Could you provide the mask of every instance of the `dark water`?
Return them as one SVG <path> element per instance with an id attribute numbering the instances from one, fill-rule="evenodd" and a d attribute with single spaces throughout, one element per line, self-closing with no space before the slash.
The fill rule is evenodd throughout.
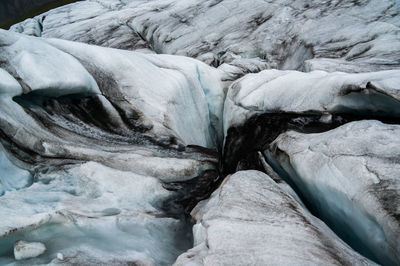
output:
<path id="1" fill-rule="evenodd" d="M 33 17 L 54 8 L 74 2 L 81 1 L 79 0 L 0 0 L 0 28 L 7 29 L 12 25 L 16 23 L 24 20 L 27 18 Z"/>

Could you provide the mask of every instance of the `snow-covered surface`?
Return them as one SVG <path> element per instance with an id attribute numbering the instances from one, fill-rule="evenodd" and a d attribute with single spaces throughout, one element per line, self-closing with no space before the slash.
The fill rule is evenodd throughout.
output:
<path id="1" fill-rule="evenodd" d="M 320 221 L 311 215 L 293 198 L 283 190 L 268 176 L 262 172 L 252 171 L 240 171 L 226 178 L 223 183 L 212 195 L 210 199 L 199 203 L 191 213 L 196 222 L 193 228 L 195 247 L 180 256 L 174 265 L 375 265 L 352 250 L 336 236 Z"/>
<path id="2" fill-rule="evenodd" d="M 29 20 L 16 25 L 10 28 L 15 31 L 38 35 L 37 24 L 41 25 L 41 36 L 65 39 L 123 49 L 150 49 L 158 53 L 178 54 L 197 58 L 203 61 L 217 66 L 229 62 L 235 69 L 232 73 L 258 71 L 263 68 L 298 69 L 302 68 L 339 71 L 349 70 L 355 72 L 399 68 L 400 50 L 399 31 L 399 2 L 395 0 L 333 1 L 309 1 L 297 0 L 293 1 L 275 0 L 268 1 L 256 0 L 239 1 L 225 0 L 188 1 L 168 0 L 149 1 L 137 0 L 88 0 L 57 8 Z M 303 62 L 314 58 L 329 58 L 334 60 L 328 61 L 316 61 Z"/>
<path id="3" fill-rule="evenodd" d="M 224 129 L 225 135 L 230 127 L 242 125 L 252 116 L 267 113 L 288 113 L 305 114 L 315 113 L 323 115 L 334 113 L 378 114 L 382 116 L 400 116 L 400 70 L 394 70 L 352 74 L 340 72 L 329 73 L 324 71 L 315 71 L 307 73 L 295 71 L 265 70 L 255 74 L 249 74 L 233 83 L 229 88 L 224 107 Z"/>
<path id="4" fill-rule="evenodd" d="M 299 188 L 302 193 L 324 219 L 337 230 L 349 230 L 359 239 L 353 240 L 366 245 L 372 255 L 386 265 L 396 265 L 400 263 L 400 147 L 400 125 L 388 125 L 372 120 L 361 121 L 349 123 L 338 128 L 324 133 L 314 134 L 303 134 L 292 131 L 280 135 L 273 143 L 271 149 L 273 155 L 280 164 L 289 174 L 290 178 Z"/>
<path id="5" fill-rule="evenodd" d="M 20 260 L 32 258 L 36 257 L 42 254 L 46 251 L 46 248 L 44 244 L 39 242 L 29 242 L 21 241 L 22 240 L 18 241 L 14 244 L 14 255 L 16 260 Z"/>

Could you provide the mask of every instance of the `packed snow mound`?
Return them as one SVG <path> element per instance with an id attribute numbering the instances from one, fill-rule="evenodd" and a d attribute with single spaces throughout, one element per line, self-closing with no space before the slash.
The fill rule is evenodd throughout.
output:
<path id="1" fill-rule="evenodd" d="M 195 247 L 180 256 L 174 265 L 305 265 L 327 265 L 375 265 L 352 250 L 337 237 L 320 221 L 311 215 L 293 198 L 283 190 L 267 175 L 261 172 L 252 170 L 238 172 L 226 178 L 223 183 L 212 195 L 210 199 L 199 203 L 191 213 L 196 222 L 193 229 Z"/>
<path id="2" fill-rule="evenodd" d="M 268 68 L 318 70 L 359 72 L 398 68 L 400 60 L 399 20 L 399 2 L 395 0 L 336 1 L 286 1 L 278 0 L 264 1 L 260 0 L 252 1 L 226 0 L 186 1 L 169 0 L 149 1 L 134 0 L 122 1 L 97 0 L 79 2 L 60 7 L 13 26 L 11 30 L 39 36 L 58 38 L 124 49 L 136 49 L 194 57 L 214 66 L 219 66 L 225 63 L 231 64 L 230 73 L 242 74 Z"/>
<path id="3" fill-rule="evenodd" d="M 315 71 L 307 73 L 295 71 L 265 70 L 255 74 L 249 74 L 233 83 L 229 88 L 224 106 L 224 127 L 225 137 L 229 128 L 242 125 L 252 116 L 263 114 L 291 113 L 298 114 L 319 114 L 326 117 L 332 114 L 342 113 L 361 114 L 374 113 L 383 116 L 400 116 L 400 70 L 394 70 L 352 74 L 340 72 L 329 73 L 324 71 Z"/>
<path id="4" fill-rule="evenodd" d="M 316 134 L 304 134 L 292 131 L 280 135 L 272 144 L 270 150 L 273 156 L 281 166 L 288 174 L 288 178 L 298 187 L 300 192 L 321 217 L 336 231 L 341 232 L 349 238 L 353 235 L 353 239 L 346 239 L 357 246 L 363 244 L 370 254 L 385 265 L 396 265 L 400 263 L 400 219 L 400 126 L 384 124 L 378 121 L 368 120 L 349 123 L 328 132 Z"/>

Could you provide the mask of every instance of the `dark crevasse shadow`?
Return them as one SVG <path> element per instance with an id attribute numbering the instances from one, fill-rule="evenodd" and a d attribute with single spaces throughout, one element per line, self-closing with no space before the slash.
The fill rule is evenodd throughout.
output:
<path id="1" fill-rule="evenodd" d="M 262 162 L 259 157 L 261 152 L 268 163 L 279 176 L 283 180 L 291 186 L 311 213 L 322 220 L 341 238 L 361 254 L 384 265 L 396 265 L 389 257 L 382 256 L 378 258 L 375 251 L 371 249 L 369 239 L 362 238 L 353 232 L 352 225 L 359 224 L 376 231 L 376 235 L 383 236 L 383 232 L 375 219 L 345 200 L 336 197 L 337 204 L 347 206 L 351 209 L 350 214 L 348 209 L 342 208 L 335 210 L 328 209 L 324 194 L 317 196 L 297 178 L 295 170 L 288 172 L 283 167 L 269 150 L 271 144 L 280 134 L 291 130 L 303 133 L 319 133 L 328 131 L 350 122 L 364 120 L 378 120 L 387 124 L 400 124 L 400 118 L 394 113 L 392 117 L 386 113 L 373 113 L 351 112 L 346 112 L 333 114 L 329 122 L 324 121 L 320 113 L 306 113 L 302 114 L 292 113 L 272 113 L 256 115 L 247 120 L 242 126 L 229 128 L 225 142 L 222 167 L 221 171 L 226 175 L 233 173 L 239 170 L 255 169 L 266 172 Z"/>
<path id="2" fill-rule="evenodd" d="M 258 156 L 257 152 L 268 149 L 270 143 L 276 139 L 281 133 L 292 130 L 304 133 L 318 133 L 327 131 L 338 127 L 349 122 L 363 120 L 378 120 L 384 123 L 391 124 L 400 124 L 400 117 L 388 117 L 378 113 L 343 113 L 333 114 L 330 122 L 327 123 L 321 122 L 321 114 L 315 113 L 308 113 L 301 114 L 280 112 L 282 113 L 270 113 L 254 116 L 247 120 L 243 126 L 230 128 L 228 131 L 225 141 L 223 160 L 223 168 L 222 170 L 225 175 L 233 173 L 238 169 L 252 169 L 263 170 L 262 166 L 258 160 Z"/>

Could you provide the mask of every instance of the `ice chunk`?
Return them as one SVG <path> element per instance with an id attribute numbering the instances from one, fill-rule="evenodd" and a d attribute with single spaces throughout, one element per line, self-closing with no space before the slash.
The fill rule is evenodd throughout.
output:
<path id="1" fill-rule="evenodd" d="M 64 255 L 61 253 L 57 253 L 57 258 L 58 260 L 63 261 L 64 259 Z"/>
<path id="2" fill-rule="evenodd" d="M 20 241 L 22 240 L 15 242 L 14 249 L 14 255 L 16 260 L 20 260 L 37 257 L 44 253 L 46 250 L 46 248 L 44 244 L 39 242 L 30 242 Z"/>

